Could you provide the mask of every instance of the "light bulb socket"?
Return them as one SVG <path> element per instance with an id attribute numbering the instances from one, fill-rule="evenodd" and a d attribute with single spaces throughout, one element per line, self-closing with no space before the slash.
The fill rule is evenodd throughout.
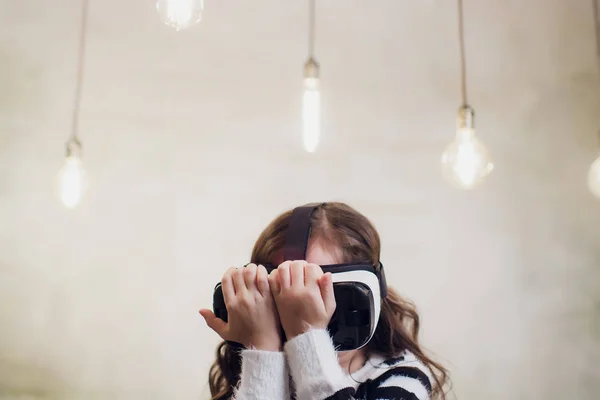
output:
<path id="1" fill-rule="evenodd" d="M 458 111 L 457 120 L 457 128 L 460 130 L 465 129 L 469 129 L 474 130 L 474 118 L 475 114 L 473 109 L 468 105 L 465 104 L 460 107 Z"/>
<path id="2" fill-rule="evenodd" d="M 304 78 L 311 78 L 318 79 L 319 77 L 319 65 L 316 60 L 315 61 L 312 57 L 307 60 L 304 66 Z"/>
<path id="3" fill-rule="evenodd" d="M 66 156 L 67 158 L 72 157 L 81 157 L 82 153 L 82 145 L 79 139 L 75 136 L 73 136 L 67 141 L 66 146 Z"/>

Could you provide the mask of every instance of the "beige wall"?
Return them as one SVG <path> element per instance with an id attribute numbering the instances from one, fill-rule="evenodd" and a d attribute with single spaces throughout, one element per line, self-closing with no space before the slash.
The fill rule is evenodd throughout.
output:
<path id="1" fill-rule="evenodd" d="M 86 165 L 93 181 L 88 197 L 76 212 L 64 211 L 53 196 L 52 187 L 69 131 L 79 9 L 77 0 L 44 1 L 22 0 L 2 4 L 0 22 L 0 399 L 197 399 L 206 394 L 206 375 L 217 340 L 196 315 L 199 308 L 210 306 L 212 289 L 226 267 L 244 263 L 260 230 L 280 211 L 307 201 L 344 200 L 369 216 L 380 230 L 390 284 L 418 303 L 423 318 L 423 342 L 450 365 L 459 399 L 596 399 L 600 390 L 600 205 L 585 189 L 585 170 L 596 156 L 600 84 L 595 63 L 591 5 L 588 0 L 465 1 L 470 100 L 477 113 L 478 132 L 492 152 L 497 169 L 481 190 L 467 194 L 449 189 L 440 178 L 438 155 L 452 137 L 459 94 L 455 10 L 453 1 L 322 1 L 318 12 L 317 53 L 322 66 L 324 140 L 316 155 L 303 154 L 300 138 L 301 67 L 306 55 L 305 2 L 206 0 L 206 19 L 195 30 L 176 34 L 159 23 L 151 0 L 92 0 L 82 126 Z"/>

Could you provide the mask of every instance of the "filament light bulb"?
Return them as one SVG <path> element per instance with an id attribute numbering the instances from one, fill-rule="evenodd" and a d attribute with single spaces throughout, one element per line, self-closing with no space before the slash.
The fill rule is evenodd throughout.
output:
<path id="1" fill-rule="evenodd" d="M 462 189 L 472 189 L 482 182 L 493 171 L 493 164 L 487 149 L 481 141 L 476 136 L 473 124 L 474 112 L 470 107 L 466 106 L 459 109 L 458 124 L 455 140 L 447 146 L 441 157 L 441 163 L 443 175 L 446 181 L 453 186 Z"/>
<path id="2" fill-rule="evenodd" d="M 88 177 L 83 165 L 80 153 L 81 148 L 78 143 L 71 142 L 67 144 L 67 155 L 64 163 L 58 174 L 58 187 L 57 189 L 59 198 L 64 206 L 68 208 L 74 208 L 79 205 L 87 190 L 88 186 Z"/>
<path id="3" fill-rule="evenodd" d="M 588 187 L 591 193 L 600 200 L 600 156 L 591 164 L 588 174 Z"/>
<path id="4" fill-rule="evenodd" d="M 303 141 L 306 151 L 311 153 L 315 151 L 318 146 L 320 138 L 321 110 L 321 106 L 318 74 L 319 70 L 318 64 L 311 58 L 305 66 L 304 88 L 303 101 Z"/>
<path id="5" fill-rule="evenodd" d="M 157 0 L 156 7 L 162 21 L 167 25 L 172 27 L 178 31 L 189 28 L 201 20 L 204 7 L 204 0 Z"/>

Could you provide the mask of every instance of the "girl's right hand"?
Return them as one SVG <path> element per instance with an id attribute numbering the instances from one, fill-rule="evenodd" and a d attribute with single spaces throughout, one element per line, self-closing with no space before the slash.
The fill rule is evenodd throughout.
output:
<path id="1" fill-rule="evenodd" d="M 269 286 L 268 273 L 263 265 L 248 264 L 245 268 L 230 268 L 224 275 L 221 281 L 224 299 L 228 314 L 228 323 L 215 316 L 211 310 L 203 309 L 199 311 L 209 327 L 215 331 L 222 339 L 239 343 L 248 348 L 267 351 L 281 351 L 282 345 L 277 310 Z"/>

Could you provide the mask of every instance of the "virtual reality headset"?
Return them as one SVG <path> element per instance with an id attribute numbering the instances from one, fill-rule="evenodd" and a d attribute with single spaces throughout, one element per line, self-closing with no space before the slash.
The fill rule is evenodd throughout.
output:
<path id="1" fill-rule="evenodd" d="M 380 261 L 376 265 L 361 263 L 338 264 L 332 265 L 321 265 L 323 272 L 332 274 L 333 287 L 336 304 L 336 310 L 328 326 L 328 330 L 338 351 L 346 351 L 358 349 L 366 345 L 374 335 L 378 323 L 381 310 L 381 300 L 387 296 L 387 287 L 385 275 L 382 265 Z M 310 220 L 313 212 L 324 203 L 298 207 L 293 210 L 288 229 L 284 249 L 284 261 L 293 260 L 305 260 L 307 247 L 311 229 Z M 213 309 L 216 316 L 227 322 L 228 317 L 220 282 L 215 287 L 213 298 Z M 263 264 L 269 273 L 278 267 Z"/>

